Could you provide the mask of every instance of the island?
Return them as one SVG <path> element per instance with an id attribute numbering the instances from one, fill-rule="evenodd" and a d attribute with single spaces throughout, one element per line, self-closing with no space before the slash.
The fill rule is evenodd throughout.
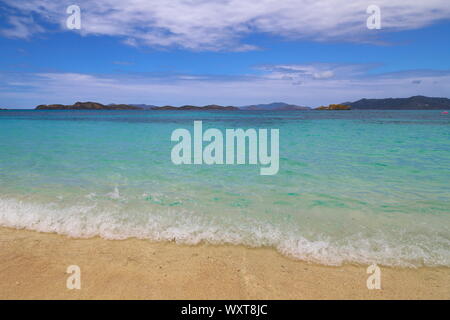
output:
<path id="1" fill-rule="evenodd" d="M 116 104 L 104 105 L 100 103 L 94 102 L 76 102 L 75 104 L 71 105 L 54 104 L 48 105 L 40 105 L 35 108 L 35 110 L 143 110 L 142 108 L 125 104 Z"/>
<path id="2" fill-rule="evenodd" d="M 225 106 L 227 107 L 216 105 L 209 105 L 201 107 L 197 106 L 189 105 L 185 105 L 180 107 L 169 106 L 155 107 L 151 108 L 151 110 L 175 110 L 179 111 L 192 110 L 204 111 L 209 110 L 224 110 L 228 111 L 235 110 L 240 110 L 239 108 L 231 106 Z"/>
<path id="3" fill-rule="evenodd" d="M 322 106 L 315 109 L 313 110 L 351 110 L 351 107 L 347 105 L 339 104 L 331 104 L 328 106 Z"/>
<path id="4" fill-rule="evenodd" d="M 282 111 L 303 110 L 309 110 L 312 108 L 281 102 L 273 102 L 275 103 L 251 105 L 240 107 L 241 110 L 254 111 Z"/>
<path id="5" fill-rule="evenodd" d="M 347 102 L 318 107 L 314 108 L 281 102 L 276 102 L 264 104 L 258 104 L 242 106 L 224 106 L 213 104 L 203 106 L 185 105 L 178 107 L 168 105 L 162 106 L 158 106 L 150 104 L 110 104 L 106 105 L 96 102 L 77 102 L 72 105 L 54 104 L 37 106 L 34 110 L 135 110 L 148 111 L 152 110 L 187 111 L 191 110 L 196 111 L 240 111 L 277 111 L 332 110 L 445 110 L 450 109 L 450 99 L 446 98 L 441 98 L 421 96 L 414 96 L 407 98 L 369 99 L 365 98 L 352 102 Z M 0 110 L 8 110 L 1 108 Z"/>
<path id="6" fill-rule="evenodd" d="M 349 105 L 352 109 L 371 110 L 441 110 L 450 109 L 450 99 L 446 98 L 433 97 L 429 97 L 419 95 L 406 98 L 397 98 L 375 99 L 361 99 L 357 101 L 353 102 L 346 102 L 342 104 Z"/>

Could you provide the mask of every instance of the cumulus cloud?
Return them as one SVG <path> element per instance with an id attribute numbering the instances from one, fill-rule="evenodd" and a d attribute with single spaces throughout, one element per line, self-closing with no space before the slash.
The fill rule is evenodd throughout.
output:
<path id="1" fill-rule="evenodd" d="M 371 42 L 380 32 L 366 29 L 367 7 L 374 2 L 369 0 L 219 0 L 208 1 L 204 0 L 130 0 L 126 1 L 108 0 L 78 0 L 77 4 L 81 7 L 82 19 L 82 35 L 105 35 L 121 37 L 123 42 L 135 46 L 142 45 L 160 47 L 175 46 L 193 50 L 226 50 L 245 51 L 257 49 L 256 45 L 245 42 L 245 36 L 262 33 L 285 38 L 300 39 L 308 39 L 317 41 L 334 40 Z M 447 0 L 410 1 L 406 0 L 377 0 L 376 4 L 380 6 L 382 15 L 382 31 L 403 30 L 419 28 L 450 17 L 450 7 Z M 14 0 L 2 0 L 23 15 L 35 14 L 47 21 L 58 24 L 64 30 L 66 17 L 65 11 L 67 6 L 73 4 L 73 0 L 27 0 L 26 2 Z M 11 32 L 3 35 L 15 36 Z"/>

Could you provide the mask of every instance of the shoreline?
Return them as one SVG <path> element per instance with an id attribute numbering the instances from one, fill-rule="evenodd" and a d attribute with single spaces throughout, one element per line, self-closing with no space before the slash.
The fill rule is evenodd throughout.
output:
<path id="1" fill-rule="evenodd" d="M 0 227 L 0 299 L 450 299 L 450 267 L 397 268 L 381 266 L 381 290 L 367 290 L 366 282 L 370 274 L 366 273 L 367 265 L 345 265 L 337 267 L 327 266 L 291 259 L 270 248 L 252 248 L 230 245 L 210 245 L 206 244 L 191 246 L 167 242 L 155 242 L 140 239 L 108 240 L 100 238 L 78 239 L 54 234 Z M 81 270 L 81 290 L 68 290 L 65 285 L 69 275 L 66 271 L 69 265 L 78 265 Z"/>

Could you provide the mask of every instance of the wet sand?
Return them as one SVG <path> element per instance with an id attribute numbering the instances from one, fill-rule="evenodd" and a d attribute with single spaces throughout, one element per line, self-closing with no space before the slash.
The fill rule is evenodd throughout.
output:
<path id="1" fill-rule="evenodd" d="M 381 266 L 381 290 L 369 290 L 366 285 L 367 275 L 365 265 L 346 265 L 338 267 L 323 266 L 290 259 L 269 248 L 249 248 L 241 246 L 221 246 L 205 245 L 189 246 L 172 243 L 158 243 L 140 239 L 108 240 L 99 238 L 85 239 L 76 239 L 54 234 L 47 234 L 31 231 L 0 228 L 0 299 L 450 299 L 450 268 L 393 268 Z M 81 270 L 81 290 L 68 290 L 65 284 L 69 275 L 66 271 L 69 265 L 78 265 Z"/>

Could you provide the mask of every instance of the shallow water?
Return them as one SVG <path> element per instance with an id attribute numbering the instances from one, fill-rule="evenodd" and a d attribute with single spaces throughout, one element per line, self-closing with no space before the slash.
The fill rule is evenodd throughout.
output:
<path id="1" fill-rule="evenodd" d="M 238 111 L 215 112 L 131 111 L 15 111 L 0 111 L 0 225 L 84 237 L 98 235 L 113 239 L 135 237 L 195 244 L 201 242 L 242 244 L 250 246 L 271 246 L 283 253 L 297 258 L 325 264 L 358 263 L 376 263 L 400 266 L 450 266 L 450 116 L 441 115 L 439 111 L 289 111 L 282 112 Z M 194 120 L 203 120 L 203 128 L 275 128 L 280 130 L 280 169 L 276 176 L 261 176 L 256 165 L 173 165 L 170 156 L 174 143 L 170 141 L 172 130 L 179 128 L 192 129 Z"/>

